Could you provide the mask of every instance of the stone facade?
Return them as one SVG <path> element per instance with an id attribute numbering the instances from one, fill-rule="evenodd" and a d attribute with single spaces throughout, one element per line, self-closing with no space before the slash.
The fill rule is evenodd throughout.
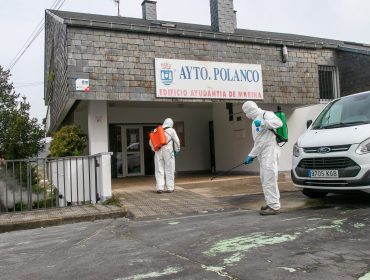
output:
<path id="1" fill-rule="evenodd" d="M 68 49 L 68 76 L 71 86 L 76 78 L 90 78 L 91 93 L 73 92 L 76 99 L 134 100 L 141 101 L 155 101 L 155 90 L 154 61 L 156 57 L 161 58 L 180 59 L 258 64 L 262 64 L 265 103 L 300 104 L 313 104 L 319 102 L 318 81 L 318 65 L 335 65 L 336 57 L 335 52 L 328 50 L 289 48 L 288 63 L 283 63 L 281 57 L 281 47 L 207 40 L 127 33 L 108 31 L 70 28 L 67 35 Z M 198 99 L 193 101 L 202 102 Z"/>
<path id="2" fill-rule="evenodd" d="M 369 64 L 370 55 L 339 51 L 335 41 L 328 44 L 313 40 L 305 41 L 300 38 L 287 41 L 272 39 L 263 39 L 239 34 L 213 32 L 203 26 L 198 26 L 199 30 L 192 30 L 192 25 L 188 29 L 184 27 L 168 28 L 148 25 L 116 24 L 103 21 L 73 21 L 46 14 L 46 57 L 45 70 L 47 82 L 52 64 L 54 68 L 55 76 L 46 91 L 50 97 L 47 100 L 51 114 L 51 131 L 58 126 L 76 100 L 141 101 L 173 101 L 173 99 L 156 99 L 155 94 L 155 58 L 226 62 L 233 63 L 258 64 L 262 65 L 264 97 L 263 104 L 280 104 L 303 105 L 319 103 L 319 88 L 318 65 L 338 67 L 342 94 L 347 94 L 362 90 L 369 89 L 368 70 L 363 67 Z M 85 78 L 90 80 L 90 92 L 75 92 L 75 82 L 77 78 Z M 179 102 L 227 102 L 227 100 L 175 99 Z M 287 45 L 288 52 L 287 63 L 282 62 L 282 45 Z M 357 78 L 349 78 L 354 74 Z M 235 16 L 232 10 L 231 17 Z"/>

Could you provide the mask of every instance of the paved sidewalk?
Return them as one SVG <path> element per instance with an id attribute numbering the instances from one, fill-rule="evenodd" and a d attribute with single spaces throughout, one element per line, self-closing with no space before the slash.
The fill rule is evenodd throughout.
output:
<path id="1" fill-rule="evenodd" d="M 41 227 L 110 218 L 125 217 L 136 219 L 148 219 L 212 212 L 219 212 L 232 209 L 258 209 L 263 203 L 261 195 L 262 190 L 258 176 L 221 176 L 211 181 L 211 175 L 181 176 L 176 183 L 175 192 L 158 194 L 154 191 L 155 177 L 147 177 L 129 178 L 122 180 L 113 180 L 113 193 L 119 196 L 122 207 L 102 205 L 101 204 L 69 207 L 30 211 L 0 214 L 0 232 Z M 281 191 L 288 193 L 296 190 L 292 185 L 289 177 L 282 173 L 279 177 L 279 186 Z M 288 208 L 301 207 L 305 202 L 303 197 L 297 204 L 295 198 L 284 205 Z"/>
<path id="2" fill-rule="evenodd" d="M 226 205 L 218 200 L 204 196 L 177 186 L 175 187 L 175 191 L 171 193 L 164 192 L 160 194 L 156 193 L 151 186 L 147 186 L 135 190 L 116 192 L 121 198 L 121 202 L 128 210 L 130 218 L 137 219 L 171 216 L 177 216 L 187 214 L 193 214 L 223 211 Z"/>
<path id="3" fill-rule="evenodd" d="M 117 179 L 113 181 L 113 192 L 120 197 L 121 203 L 127 207 L 130 218 L 137 219 L 149 219 L 192 214 L 217 212 L 235 209 L 249 209 L 258 210 L 264 203 L 259 176 L 245 176 L 240 175 L 228 176 L 219 176 L 212 180 L 212 175 L 202 174 L 203 175 L 184 176 L 176 179 L 175 193 L 168 193 L 164 192 L 160 194 L 155 192 L 155 177 L 149 177 Z M 291 182 L 289 174 L 281 173 L 279 176 L 279 188 L 282 193 L 296 192 L 297 190 Z M 284 208 L 289 209 L 304 206 L 306 200 L 303 195 L 302 198 L 297 204 L 294 199 L 284 200 Z"/>
<path id="4" fill-rule="evenodd" d="M 50 226 L 87 221 L 92 221 L 100 219 L 124 217 L 127 215 L 127 210 L 123 207 L 97 204 L 95 205 L 91 205 L 57 208 L 11 213 L 0 214 L 0 233 L 4 232 Z"/>

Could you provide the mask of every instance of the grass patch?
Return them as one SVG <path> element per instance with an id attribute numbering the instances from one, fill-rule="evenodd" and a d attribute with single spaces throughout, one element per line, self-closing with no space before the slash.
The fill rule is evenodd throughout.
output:
<path id="1" fill-rule="evenodd" d="M 112 197 L 109 199 L 108 199 L 101 204 L 106 205 L 111 205 L 120 207 L 122 206 L 121 201 L 118 195 L 116 194 L 112 194 Z"/>

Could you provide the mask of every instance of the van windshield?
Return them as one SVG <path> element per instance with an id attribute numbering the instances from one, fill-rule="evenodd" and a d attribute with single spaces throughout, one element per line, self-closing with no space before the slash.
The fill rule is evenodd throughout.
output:
<path id="1" fill-rule="evenodd" d="M 336 100 L 330 103 L 320 114 L 316 120 L 313 124 L 312 129 L 328 129 L 342 127 L 359 125 L 366 124 L 370 124 L 370 91 L 365 93 L 359 94 L 351 96 L 344 97 Z"/>

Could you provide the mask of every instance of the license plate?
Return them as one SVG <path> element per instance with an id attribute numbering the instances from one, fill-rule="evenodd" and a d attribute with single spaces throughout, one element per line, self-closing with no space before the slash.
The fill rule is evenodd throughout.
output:
<path id="1" fill-rule="evenodd" d="M 309 176 L 307 177 L 318 178 L 337 178 L 339 177 L 338 172 L 338 170 L 308 170 L 307 175 Z"/>

